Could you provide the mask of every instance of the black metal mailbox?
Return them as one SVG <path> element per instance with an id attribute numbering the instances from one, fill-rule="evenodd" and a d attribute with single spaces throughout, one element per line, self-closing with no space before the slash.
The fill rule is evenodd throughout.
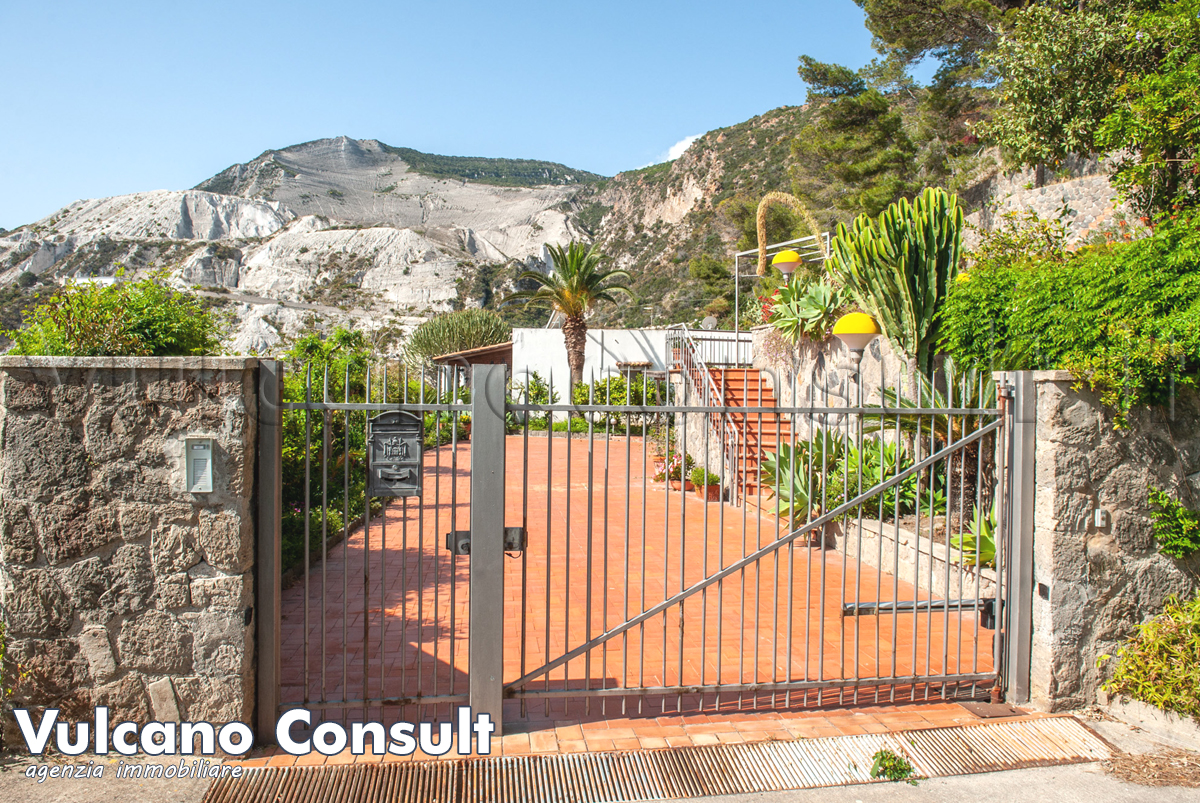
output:
<path id="1" fill-rule="evenodd" d="M 368 484 L 367 495 L 371 497 L 405 497 L 420 496 L 422 487 L 422 463 L 423 423 L 420 414 L 404 411 L 389 411 L 372 418 L 368 427 Z"/>

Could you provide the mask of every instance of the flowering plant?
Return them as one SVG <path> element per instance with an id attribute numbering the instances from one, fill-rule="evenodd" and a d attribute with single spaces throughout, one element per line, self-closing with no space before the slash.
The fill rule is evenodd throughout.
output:
<path id="1" fill-rule="evenodd" d="M 655 481 L 674 480 L 681 480 L 685 472 L 691 470 L 695 462 L 693 458 L 689 455 L 675 453 L 670 457 L 664 469 L 658 472 L 654 477 Z"/>

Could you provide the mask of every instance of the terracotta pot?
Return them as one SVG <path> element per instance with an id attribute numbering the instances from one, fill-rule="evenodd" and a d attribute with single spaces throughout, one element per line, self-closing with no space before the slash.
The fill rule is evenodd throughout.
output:
<path id="1" fill-rule="evenodd" d="M 669 480 L 669 485 L 672 490 L 683 490 L 688 491 L 693 490 L 694 487 L 691 482 L 686 480 L 682 481 L 672 479 L 674 480 Z"/>
<path id="2" fill-rule="evenodd" d="M 695 490 L 698 496 L 707 501 L 720 501 L 722 497 L 722 486 L 718 484 L 703 486 L 696 486 Z"/>

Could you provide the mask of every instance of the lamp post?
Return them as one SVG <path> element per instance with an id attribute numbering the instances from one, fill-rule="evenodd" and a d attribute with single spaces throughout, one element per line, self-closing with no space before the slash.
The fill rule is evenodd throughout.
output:
<path id="1" fill-rule="evenodd" d="M 831 332 L 847 346 L 850 351 L 856 388 L 855 397 L 856 412 L 855 443 L 860 457 L 863 449 L 863 392 L 861 378 L 861 359 L 866 347 L 881 333 L 877 323 L 870 315 L 859 312 L 845 314 L 837 320 Z M 862 493 L 862 462 L 860 458 L 857 492 Z M 860 507 L 860 517 L 858 523 L 861 532 L 862 524 Z"/>

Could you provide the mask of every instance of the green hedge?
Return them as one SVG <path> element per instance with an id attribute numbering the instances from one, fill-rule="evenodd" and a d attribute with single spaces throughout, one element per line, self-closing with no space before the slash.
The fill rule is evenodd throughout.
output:
<path id="1" fill-rule="evenodd" d="M 1053 251 L 1035 256 L 1024 256 L 1018 251 L 989 254 L 958 277 L 943 309 L 941 347 L 961 365 L 987 365 L 1002 369 L 1068 369 L 1099 393 L 1103 402 L 1117 409 L 1119 425 L 1133 404 L 1164 402 L 1173 385 L 1194 384 L 1200 363 L 1200 232 L 1192 219 L 1161 224 L 1151 237 L 1133 242 L 1084 247 L 1075 252 Z"/>

